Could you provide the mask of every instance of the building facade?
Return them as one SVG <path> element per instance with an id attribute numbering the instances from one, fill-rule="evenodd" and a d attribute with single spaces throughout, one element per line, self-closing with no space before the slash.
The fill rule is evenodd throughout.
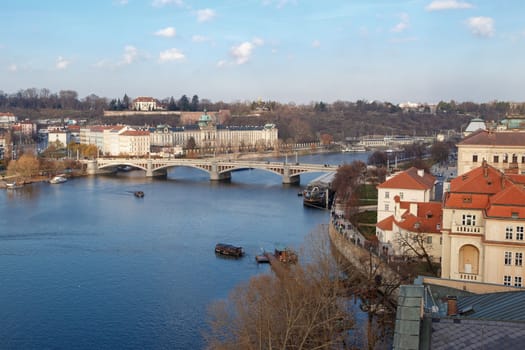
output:
<path id="1" fill-rule="evenodd" d="M 458 176 L 478 167 L 485 161 L 489 165 L 494 167 L 505 173 L 521 174 L 525 174 L 525 131 L 519 130 L 496 131 L 478 130 L 465 138 L 457 145 L 458 151 L 458 158 L 457 162 Z"/>
<path id="2" fill-rule="evenodd" d="M 442 248 L 442 266 L 441 277 L 452 279 L 501 284 L 509 286 L 522 287 L 524 275 L 523 260 L 525 252 L 525 175 L 506 174 L 484 161 L 482 165 L 459 176 L 451 181 L 449 190 L 444 198 L 442 232 L 443 243 Z"/>
<path id="3" fill-rule="evenodd" d="M 136 111 L 154 111 L 158 109 L 158 104 L 157 100 L 151 97 L 145 97 L 141 96 L 136 98 L 132 101 L 132 109 Z"/>

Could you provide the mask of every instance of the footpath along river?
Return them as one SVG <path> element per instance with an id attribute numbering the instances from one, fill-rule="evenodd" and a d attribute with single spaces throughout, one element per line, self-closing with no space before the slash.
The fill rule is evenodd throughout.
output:
<path id="1" fill-rule="evenodd" d="M 298 186 L 285 186 L 278 175 L 256 170 L 235 172 L 229 183 L 212 183 L 206 173 L 189 168 L 175 168 L 170 171 L 167 178 L 157 179 L 146 178 L 138 171 L 108 176 L 77 178 L 59 185 L 36 183 L 17 190 L 0 190 L 0 349 L 201 349 L 204 345 L 202 333 L 206 328 L 206 308 L 213 301 L 225 297 L 237 285 L 255 275 L 269 271 L 268 265 L 257 265 L 253 257 L 263 249 L 272 250 L 277 243 L 299 248 L 310 231 L 329 220 L 329 212 L 303 207 Z M 358 159 L 366 161 L 368 153 L 317 154 L 301 157 L 298 161 L 307 163 L 340 164 Z M 238 260 L 216 257 L 212 249 L 219 241 L 243 246 L 248 255 Z M 302 186 L 321 174 L 308 174 L 301 177 Z M 133 191 L 144 190 L 144 198 L 133 197 Z"/>

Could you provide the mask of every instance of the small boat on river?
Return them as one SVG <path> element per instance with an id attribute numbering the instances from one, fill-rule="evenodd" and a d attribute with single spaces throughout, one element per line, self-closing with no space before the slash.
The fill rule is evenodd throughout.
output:
<path id="1" fill-rule="evenodd" d="M 144 196 L 144 192 L 142 191 L 135 191 L 134 194 L 137 198 L 143 198 Z"/>
<path id="2" fill-rule="evenodd" d="M 11 190 L 22 188 L 24 185 L 24 183 L 22 182 L 13 182 L 9 183 L 6 183 L 6 189 Z"/>
<path id="3" fill-rule="evenodd" d="M 49 183 L 52 184 L 58 184 L 63 183 L 67 181 L 67 177 L 63 174 L 62 174 L 54 176 L 51 180 L 50 178 Z"/>
<path id="4" fill-rule="evenodd" d="M 242 247 L 236 246 L 230 244 L 218 243 L 215 247 L 215 253 L 220 255 L 236 257 L 241 257 L 244 255 L 244 251 Z"/>

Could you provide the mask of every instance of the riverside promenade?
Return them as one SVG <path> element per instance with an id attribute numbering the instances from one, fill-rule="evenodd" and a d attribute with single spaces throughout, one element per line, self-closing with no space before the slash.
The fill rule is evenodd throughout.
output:
<path id="1" fill-rule="evenodd" d="M 375 254 L 371 246 L 366 244 L 367 240 L 351 223 L 344 218 L 343 211 L 337 204 L 332 212 L 330 222 L 328 226 L 328 234 L 332 243 L 339 253 L 346 259 L 356 268 L 357 272 L 370 281 L 375 281 L 377 276 L 381 276 L 381 284 L 378 288 L 383 294 L 389 298 L 391 302 L 396 303 L 400 284 L 403 278 L 387 264 L 386 260 Z"/>

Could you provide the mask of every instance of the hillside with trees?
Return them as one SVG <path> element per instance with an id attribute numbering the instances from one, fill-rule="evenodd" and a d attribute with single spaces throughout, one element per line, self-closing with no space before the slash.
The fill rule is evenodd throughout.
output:
<path id="1" fill-rule="evenodd" d="M 369 135 L 431 135 L 448 130 L 460 131 L 465 128 L 472 117 L 480 117 L 487 121 L 499 121 L 509 114 L 525 114 L 525 103 L 513 103 L 498 101 L 485 103 L 442 101 L 435 106 L 435 112 L 431 113 L 430 107 L 426 106 L 413 110 L 407 111 L 392 103 L 386 102 L 358 100 L 354 102 L 344 101 L 337 101 L 330 103 L 320 101 L 302 105 L 272 101 L 257 101 L 213 102 L 207 99 L 202 99 L 197 95 L 184 95 L 177 99 L 172 96 L 158 100 L 164 110 L 175 111 L 199 111 L 203 110 L 216 111 L 223 109 L 230 109 L 231 117 L 220 122 L 226 125 L 259 125 L 272 122 L 279 128 L 280 138 L 286 141 L 301 142 L 318 141 L 322 135 L 329 135 L 335 141 Z M 104 110 L 130 110 L 133 98 L 125 94 L 121 97 L 110 99 L 92 94 L 81 99 L 74 90 L 61 90 L 57 94 L 47 89 L 30 88 L 10 94 L 0 91 L 0 112 L 13 112 L 18 118 L 34 120 L 38 119 L 69 118 L 86 120 L 88 124 L 103 123 L 125 123 L 135 125 L 153 125 L 165 123 L 180 125 L 180 119 L 175 116 L 161 116 L 153 111 L 149 116 L 119 117 L 103 117 Z"/>

